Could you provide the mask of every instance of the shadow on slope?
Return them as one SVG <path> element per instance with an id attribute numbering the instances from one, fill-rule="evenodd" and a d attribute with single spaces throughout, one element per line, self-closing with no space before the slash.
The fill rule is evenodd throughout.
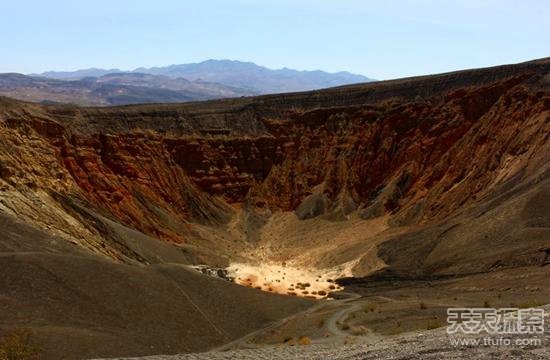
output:
<path id="1" fill-rule="evenodd" d="M 44 359 L 71 359 L 114 356 L 177 353 L 206 350 L 244 335 L 275 320 L 307 308 L 313 302 L 302 299 L 273 295 L 202 275 L 181 265 L 169 264 L 146 266 L 132 266 L 113 262 L 31 227 L 0 213 L 0 269 L 0 311 L 3 315 L 0 321 L 0 333 L 15 327 L 30 329 L 44 352 Z"/>

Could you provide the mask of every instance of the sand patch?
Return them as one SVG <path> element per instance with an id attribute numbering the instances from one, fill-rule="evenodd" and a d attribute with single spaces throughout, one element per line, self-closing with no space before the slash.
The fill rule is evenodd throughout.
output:
<path id="1" fill-rule="evenodd" d="M 295 296 L 310 297 L 319 299 L 326 298 L 329 293 L 344 289 L 333 281 L 339 277 L 348 276 L 351 268 L 354 264 L 345 264 L 336 268 L 328 269 L 309 269 L 299 268 L 284 264 L 278 263 L 251 264 L 241 263 L 233 263 L 227 269 L 228 275 L 234 278 L 234 282 L 241 285 L 256 288 L 265 291 L 282 294 Z"/>

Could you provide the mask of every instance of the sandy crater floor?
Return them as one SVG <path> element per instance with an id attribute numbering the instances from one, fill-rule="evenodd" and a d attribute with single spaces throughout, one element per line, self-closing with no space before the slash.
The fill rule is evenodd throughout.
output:
<path id="1" fill-rule="evenodd" d="M 317 298 L 317 299 L 326 298 L 329 293 L 344 289 L 334 282 L 335 279 L 345 276 L 349 276 L 352 264 L 345 264 L 336 268 L 326 269 L 305 269 L 279 263 L 265 263 L 256 265 L 243 263 L 233 263 L 227 268 L 228 276 L 233 277 L 235 282 L 241 285 L 252 287 L 265 291 L 289 295 Z"/>

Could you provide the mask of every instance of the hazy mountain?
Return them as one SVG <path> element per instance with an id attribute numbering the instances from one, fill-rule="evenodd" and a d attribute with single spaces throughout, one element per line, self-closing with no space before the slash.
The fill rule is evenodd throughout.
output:
<path id="1" fill-rule="evenodd" d="M 93 68 L 74 71 L 50 71 L 38 75 L 0 74 L 0 94 L 23 100 L 37 102 L 57 102 L 99 106 L 147 103 L 182 102 L 254 95 L 312 90 L 368 81 L 373 79 L 347 72 L 329 73 L 322 71 L 299 71 L 286 68 L 274 70 L 248 62 L 225 60 L 208 60 L 203 62 L 162 67 L 140 68 L 131 71 Z"/>
<path id="2" fill-rule="evenodd" d="M 98 106 L 143 103 L 181 102 L 230 97 L 237 97 L 257 94 L 253 91 L 241 89 L 224 85 L 202 81 L 191 81 L 181 78 L 172 78 L 167 76 L 135 73 L 113 73 L 98 77 L 84 77 L 77 80 L 64 80 L 10 73 L 8 74 L 0 74 L 0 94 L 23 100 L 37 102 L 49 102 L 72 103 L 82 105 L 94 105 Z M 88 73 L 84 70 L 79 72 L 81 74 Z M 70 77 L 66 72 L 65 76 Z"/>
<path id="3" fill-rule="evenodd" d="M 254 93 L 272 93 L 301 91 L 325 88 L 355 83 L 367 82 L 373 80 L 361 75 L 354 74 L 347 72 L 330 73 L 318 70 L 314 71 L 300 71 L 286 68 L 274 70 L 248 62 L 225 60 L 208 60 L 203 62 L 168 66 L 164 67 L 140 68 L 133 70 L 132 73 L 162 75 L 174 78 L 183 78 L 193 81 L 201 80 L 249 90 Z M 70 72 L 47 72 L 40 75 L 51 78 L 64 79 L 72 79 L 90 76 L 102 76 L 112 72 L 120 73 L 120 70 L 104 70 L 95 68 Z"/>
<path id="4" fill-rule="evenodd" d="M 73 71 L 51 71 L 45 72 L 41 74 L 29 74 L 32 76 L 37 76 L 37 75 L 50 78 L 66 80 L 76 80 L 81 79 L 85 77 L 99 77 L 107 74 L 114 73 L 120 73 L 124 71 L 117 69 L 108 69 L 88 68 L 90 69 L 85 69 Z"/>

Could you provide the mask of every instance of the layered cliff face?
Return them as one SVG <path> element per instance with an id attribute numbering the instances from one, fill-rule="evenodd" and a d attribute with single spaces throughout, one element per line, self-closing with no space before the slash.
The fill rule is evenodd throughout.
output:
<path id="1" fill-rule="evenodd" d="M 277 261 L 297 259 L 321 267 L 354 261 L 355 273 L 361 275 L 389 266 L 392 260 L 377 253 L 378 246 L 405 232 L 441 224 L 512 189 L 524 191 L 548 182 L 550 117 L 549 60 L 530 63 L 303 93 L 175 105 L 146 105 L 103 109 L 41 106 L 2 99 L 0 113 L 0 158 L 1 210 L 118 261 L 150 263 L 164 260 L 225 265 L 231 261 L 257 257 Z M 354 226 L 359 230 L 345 239 L 335 240 Z M 376 258 L 377 265 L 365 267 L 364 261 Z M 334 242 L 339 250 L 318 243 Z M 262 248 L 261 256 L 250 249 Z"/>
<path id="2" fill-rule="evenodd" d="M 285 153 L 283 163 L 275 168 L 258 188 L 260 194 L 267 194 L 268 202 L 286 210 L 293 210 L 319 185 L 327 209 L 350 212 L 357 208 L 363 217 L 368 218 L 391 214 L 403 214 L 406 209 L 415 208 L 403 221 L 408 223 L 426 221 L 443 217 L 490 192 L 495 185 L 506 181 L 529 166 L 536 167 L 547 165 L 548 103 L 548 94 L 542 91 L 534 93 L 519 85 L 523 78 L 519 77 L 477 88 L 455 90 L 440 96 L 405 103 L 391 102 L 387 104 L 325 111 L 321 110 L 299 114 L 271 128 L 291 140 L 284 144 Z M 342 208 L 337 200 L 346 201 L 345 196 L 350 206 Z"/>
<path id="3" fill-rule="evenodd" d="M 394 307 L 380 315 L 383 323 L 401 321 L 407 301 L 417 310 L 421 292 L 432 299 L 434 309 L 444 301 L 453 306 L 479 306 L 486 297 L 508 307 L 504 301 L 547 301 L 550 255 L 550 59 L 521 64 L 300 93 L 183 104 L 161 104 L 103 108 L 35 105 L 0 97 L 0 334 L 19 327 L 31 328 L 47 359 L 59 359 L 60 352 L 72 359 L 198 351 L 221 345 L 311 306 L 310 300 L 261 292 L 202 275 L 182 265 L 199 264 L 219 268 L 240 284 L 272 292 L 321 298 L 342 288 L 386 300 Z M 319 331 L 317 314 L 313 322 L 301 315 L 295 319 Z M 413 311 L 415 325 L 419 318 Z"/>

